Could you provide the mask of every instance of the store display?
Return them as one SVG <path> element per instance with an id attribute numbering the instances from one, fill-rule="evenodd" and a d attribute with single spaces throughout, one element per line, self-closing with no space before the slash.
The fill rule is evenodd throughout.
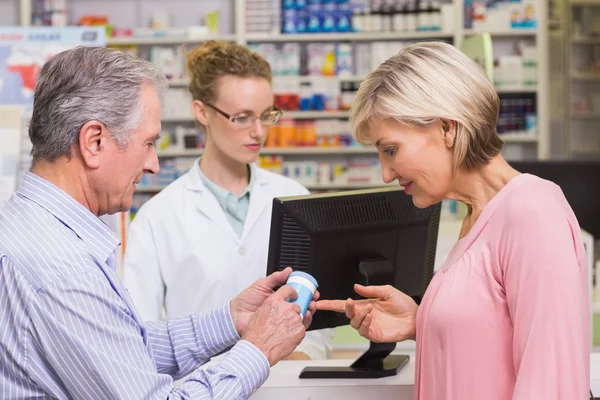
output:
<path id="1" fill-rule="evenodd" d="M 282 118 L 278 124 L 269 127 L 268 136 L 264 147 L 271 148 L 282 148 L 299 147 L 320 148 L 324 147 L 345 148 L 359 145 L 354 141 L 348 119 L 303 120 L 295 121 L 290 118 Z"/>
<path id="2" fill-rule="evenodd" d="M 347 0 L 313 0 L 309 1 L 301 0 L 287 0 L 282 2 L 280 11 L 282 16 L 281 33 L 289 34 L 348 32 L 403 32 L 451 30 L 451 27 L 444 26 L 445 21 L 452 26 L 452 20 L 442 18 L 442 6 L 437 2 L 410 0 L 372 0 L 364 2 L 351 2 Z M 256 26 L 255 21 L 247 22 L 247 28 L 249 32 L 263 31 L 268 28 Z M 261 20 L 266 23 L 266 18 Z"/>
<path id="3" fill-rule="evenodd" d="M 31 26 L 55 26 L 60 27 L 68 25 L 68 15 L 67 0 L 32 0 L 32 9 Z"/>
<path id="4" fill-rule="evenodd" d="M 470 29 L 480 32 L 484 32 L 489 31 L 493 32 L 504 31 L 512 29 L 534 29 L 538 27 L 535 1 L 531 0 L 495 1 L 469 0 L 465 0 L 464 3 L 465 10 L 464 27 Z"/>
<path id="5" fill-rule="evenodd" d="M 523 96 L 514 95 L 510 96 L 502 96 L 500 100 L 500 107 L 497 130 L 500 135 L 514 133 L 518 132 L 534 134 L 537 130 L 537 118 L 535 97 L 531 96 Z"/>
<path id="6" fill-rule="evenodd" d="M 381 177 L 381 168 L 377 158 L 344 160 L 336 161 L 287 161 L 281 156 L 261 156 L 258 163 L 261 168 L 271 171 L 296 180 L 306 186 L 315 187 L 319 185 L 326 189 L 330 185 L 362 184 L 366 185 L 383 184 Z"/>

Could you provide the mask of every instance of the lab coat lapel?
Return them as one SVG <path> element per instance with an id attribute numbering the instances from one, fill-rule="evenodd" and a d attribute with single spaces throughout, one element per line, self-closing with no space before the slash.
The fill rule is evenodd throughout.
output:
<path id="1" fill-rule="evenodd" d="M 191 191 L 195 192 L 196 202 L 196 207 L 199 213 L 212 222 L 221 229 L 222 229 L 230 236 L 231 236 L 235 243 L 240 243 L 240 240 L 227 218 L 224 211 L 215 197 L 203 184 L 198 172 L 200 168 L 197 161 L 189 172 L 190 178 L 187 189 Z"/>
<path id="2" fill-rule="evenodd" d="M 256 166 L 252 165 L 252 173 L 256 174 L 256 179 L 254 183 L 255 186 L 251 190 L 249 206 L 244 225 L 242 236 L 242 242 L 244 242 L 248 234 L 250 233 L 260 217 L 263 211 L 272 200 L 269 189 L 269 179 Z M 268 236 L 269 232 L 262 233 Z"/>

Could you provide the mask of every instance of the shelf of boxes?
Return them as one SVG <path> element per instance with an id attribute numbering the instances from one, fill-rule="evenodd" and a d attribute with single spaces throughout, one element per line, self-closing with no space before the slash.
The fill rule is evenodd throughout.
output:
<path id="1" fill-rule="evenodd" d="M 600 73 L 585 73 L 573 72 L 571 75 L 571 79 L 577 81 L 600 81 Z"/>
<path id="2" fill-rule="evenodd" d="M 577 158 L 600 158 L 600 148 L 595 121 L 600 119 L 600 97 L 598 90 L 600 83 L 600 54 L 597 49 L 600 44 L 600 25 L 596 22 L 600 20 L 600 8 L 593 6 L 600 6 L 600 0 L 590 1 L 571 1 L 567 17 L 567 22 L 564 34 L 566 51 L 565 56 L 566 62 L 565 69 L 568 73 L 564 106 L 567 112 L 568 120 L 566 127 L 566 137 L 565 141 L 567 156 Z"/>
<path id="3" fill-rule="evenodd" d="M 598 0 L 571 0 L 570 3 L 573 6 L 600 6 L 600 1 Z"/>
<path id="4" fill-rule="evenodd" d="M 271 148 L 267 147 L 262 149 L 260 153 L 263 155 L 359 155 L 363 154 L 372 155 L 376 155 L 376 150 L 371 147 L 307 147 Z M 157 153 L 159 158 L 192 157 L 198 157 L 202 155 L 204 149 L 195 149 L 173 150 L 168 149 Z"/>
<path id="5" fill-rule="evenodd" d="M 347 111 L 284 111 L 283 115 L 285 118 L 302 119 L 309 119 L 307 120 L 316 119 L 326 119 L 349 118 L 351 112 Z"/>
<path id="6" fill-rule="evenodd" d="M 416 40 L 439 39 L 453 39 L 453 33 L 448 33 L 436 31 L 429 32 L 423 31 L 416 32 L 368 32 L 346 33 L 337 33 L 283 34 L 277 35 L 257 33 L 248 33 L 245 40 L 249 43 L 262 42 L 260 43 L 275 42 L 342 42 L 365 41 L 381 41 L 392 40 L 403 41 Z"/>
<path id="7" fill-rule="evenodd" d="M 538 33 L 537 29 L 531 28 L 514 28 L 516 29 L 511 29 L 499 31 L 483 31 L 471 29 L 464 29 L 464 36 L 470 36 L 484 33 L 488 33 L 494 37 L 526 37 L 530 36 L 535 37 Z"/>
<path id="8" fill-rule="evenodd" d="M 372 147 L 266 147 L 261 150 L 260 155 L 316 156 L 323 155 L 377 155 L 376 149 Z M 527 132 L 514 132 L 499 135 L 505 143 L 536 143 L 538 139 L 537 135 Z M 203 153 L 203 149 L 190 149 L 176 150 L 168 148 L 157 153 L 159 158 L 194 157 L 200 157 Z"/>
<path id="9" fill-rule="evenodd" d="M 538 136 L 532 133 L 526 132 L 511 132 L 509 133 L 500 134 L 500 138 L 506 143 L 537 143 L 539 140 Z"/>
<path id="10" fill-rule="evenodd" d="M 397 51 L 398 47 L 409 42 L 424 40 L 444 40 L 460 45 L 461 38 L 479 33 L 480 29 L 465 29 L 462 25 L 465 21 L 463 14 L 464 2 L 432 1 L 428 10 L 418 8 L 413 11 L 415 26 L 397 30 L 396 20 L 389 21 L 390 27 L 365 24 L 364 16 L 360 32 L 313 33 L 295 34 L 274 33 L 282 28 L 285 17 L 281 9 L 283 2 L 279 0 L 261 0 L 260 3 L 269 3 L 268 7 L 258 8 L 249 0 L 233 0 L 227 8 L 232 25 L 224 28 L 234 33 L 206 34 L 207 29 L 176 27 L 164 30 L 174 36 L 159 36 L 158 31 L 152 31 L 147 28 L 133 29 L 133 37 L 125 36 L 109 38 L 106 44 L 110 46 L 139 46 L 139 53 L 155 61 L 152 51 L 197 44 L 210 39 L 224 40 L 252 46 L 263 43 L 274 46 L 295 45 L 305 48 L 335 45 L 337 58 L 339 45 L 351 46 L 352 70 L 322 72 L 324 76 L 316 76 L 312 70 L 293 73 L 277 71 L 277 63 L 273 64 L 273 85 L 276 96 L 280 94 L 284 97 L 291 93 L 287 88 L 294 87 L 294 83 L 312 82 L 312 88 L 321 95 L 330 96 L 329 84 L 338 83 L 338 96 L 344 97 L 344 84 L 353 95 L 358 85 L 375 66 Z M 532 97 L 537 104 L 538 135 L 526 132 L 503 132 L 501 138 L 507 143 L 537 144 L 538 155 L 543 154 L 546 140 L 544 116 L 540 110 L 541 99 L 548 97 L 541 81 L 546 77 L 540 71 L 539 86 L 528 85 L 526 80 L 520 85 L 510 81 L 508 85 L 497 87 L 498 93 L 507 97 L 520 95 Z M 313 156 L 317 159 L 327 161 L 327 156 L 336 157 L 365 155 L 374 159 L 377 155 L 375 149 L 358 147 L 344 141 L 341 147 L 269 147 L 262 150 L 261 155 L 272 156 Z M 322 105 L 306 107 L 279 107 L 284 108 L 303 108 L 311 111 L 284 111 L 284 117 L 298 121 L 297 125 L 347 120 L 350 114 L 347 101 L 340 101 L 338 106 Z M 489 28 L 493 37 L 503 41 L 535 41 L 539 51 L 535 57 L 544 57 L 546 51 L 539 39 L 546 33 L 537 28 L 523 28 L 501 29 L 504 25 L 494 22 L 500 19 L 493 16 L 494 8 L 489 8 L 487 18 L 489 22 L 483 25 L 473 25 L 474 28 Z M 175 129 L 190 129 L 195 120 L 180 101 L 174 107 L 164 109 L 162 122 Z M 170 91 L 185 91 L 190 81 L 181 70 L 174 73 L 165 71 L 166 75 L 174 79 L 169 79 Z M 159 153 L 159 157 L 167 163 L 169 158 L 201 156 L 202 149 L 168 150 Z M 410 18 L 395 6 L 380 14 Z M 545 2 L 537 0 L 535 12 L 537 17 L 545 13 Z M 267 16 L 265 12 L 275 17 L 270 19 L 272 26 L 265 30 L 261 21 Z M 577 42 L 594 44 L 599 40 L 594 38 L 575 38 Z M 155 191 L 163 187 L 153 185 L 137 191 Z M 338 189 L 335 185 L 322 185 L 315 190 Z M 144 20 L 132 15 L 131 20 L 138 22 L 132 26 L 143 25 Z M 372 5 L 370 0 L 365 0 L 363 12 L 368 12 Z M 190 10 L 170 10 L 169 13 L 184 15 Z M 355 8 L 350 10 L 349 17 L 354 25 Z M 430 12 L 429 18 L 420 19 L 423 11 Z M 392 2 L 381 0 L 380 5 L 385 8 Z M 412 1 L 398 2 L 410 8 Z M 342 135 L 349 135 L 349 129 L 343 128 Z M 360 68 L 358 64 L 364 60 L 370 61 Z M 344 1 L 334 2 L 338 8 Z M 321 111 L 339 108 L 343 110 L 337 111 Z M 412 24 L 405 19 L 401 24 Z M 130 4 L 139 0 L 126 0 Z M 253 32 L 249 23 L 257 29 Z M 329 76 L 338 73 L 342 76 Z M 517 129 L 523 129 L 519 123 Z M 427 22 L 430 26 L 422 27 Z"/>
<path id="11" fill-rule="evenodd" d="M 108 38 L 106 42 L 107 46 L 136 46 L 170 45 L 193 44 L 198 44 L 204 41 L 211 40 L 236 41 L 236 35 L 219 34 L 217 35 L 210 35 L 194 37 L 186 36 L 161 36 L 141 37 L 125 36 Z"/>
<path id="12" fill-rule="evenodd" d="M 596 37 L 572 37 L 571 39 L 572 43 L 576 44 L 589 45 L 600 45 L 600 38 Z"/>
<path id="13" fill-rule="evenodd" d="M 589 120 L 593 120 L 600 119 L 600 112 L 575 112 L 570 115 L 574 119 Z"/>
<path id="14" fill-rule="evenodd" d="M 397 183 L 390 184 L 380 183 L 358 182 L 352 182 L 354 183 L 334 184 L 306 184 L 305 186 L 308 190 L 313 191 L 343 190 L 355 190 L 375 188 L 397 185 Z M 168 185 L 150 185 L 148 186 L 138 186 L 135 191 L 137 193 L 157 193 L 164 189 Z"/>
<path id="15" fill-rule="evenodd" d="M 351 112 L 347 111 L 284 111 L 283 117 L 287 118 L 291 118 L 297 120 L 331 119 L 344 119 L 349 118 Z M 165 116 L 160 120 L 165 123 L 188 122 L 194 122 L 195 118 L 191 115 L 187 116 Z"/>
<path id="16" fill-rule="evenodd" d="M 496 91 L 500 94 L 514 94 L 537 93 L 539 87 L 535 86 L 507 86 L 505 87 L 496 87 Z"/>

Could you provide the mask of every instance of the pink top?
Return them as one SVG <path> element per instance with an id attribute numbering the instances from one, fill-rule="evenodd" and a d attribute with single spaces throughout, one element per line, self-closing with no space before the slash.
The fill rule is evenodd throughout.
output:
<path id="1" fill-rule="evenodd" d="M 436 273 L 427 290 L 417 315 L 417 346 L 415 398 L 419 400 L 505 400 L 563 399 L 574 400 L 589 398 L 590 370 L 590 302 L 585 254 L 578 223 L 559 186 L 531 175 L 523 174 L 513 179 L 489 202 L 468 234 L 455 244 L 442 268 Z"/>

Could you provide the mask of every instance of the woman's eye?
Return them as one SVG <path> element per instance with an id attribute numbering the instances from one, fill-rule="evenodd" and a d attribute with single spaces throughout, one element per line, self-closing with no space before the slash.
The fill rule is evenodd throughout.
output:
<path id="1" fill-rule="evenodd" d="M 394 156 L 396 152 L 396 148 L 386 148 L 385 150 L 384 148 L 384 153 L 388 154 L 390 156 Z"/>
<path id="2" fill-rule="evenodd" d="M 235 117 L 235 121 L 239 123 L 245 123 L 249 121 L 250 117 L 247 115 L 239 115 Z"/>

